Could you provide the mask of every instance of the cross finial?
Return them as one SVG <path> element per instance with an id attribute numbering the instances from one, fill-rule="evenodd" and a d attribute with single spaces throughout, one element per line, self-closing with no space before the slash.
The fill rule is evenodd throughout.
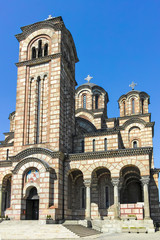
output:
<path id="1" fill-rule="evenodd" d="M 132 83 L 128 86 L 132 88 L 133 91 L 134 89 L 137 84 L 137 83 L 132 82 Z"/>
<path id="2" fill-rule="evenodd" d="M 48 18 L 44 20 L 48 20 L 53 18 L 55 18 L 51 16 L 53 15 L 48 15 Z"/>
<path id="3" fill-rule="evenodd" d="M 89 74 L 85 79 L 87 82 L 88 80 L 88 84 L 90 81 L 93 77 L 92 78 Z"/>

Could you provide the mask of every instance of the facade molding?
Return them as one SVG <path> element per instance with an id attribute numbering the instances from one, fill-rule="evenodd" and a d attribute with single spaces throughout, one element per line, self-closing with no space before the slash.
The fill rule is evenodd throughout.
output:
<path id="1" fill-rule="evenodd" d="M 12 162 L 16 162 L 22 159 L 27 157 L 28 156 L 35 154 L 41 154 L 49 156 L 52 158 L 57 158 L 62 159 L 64 158 L 64 154 L 61 152 L 53 152 L 52 150 L 41 148 L 37 148 L 33 147 L 35 148 L 29 148 L 22 151 L 16 155 L 14 156 L 9 157 L 9 158 Z"/>
<path id="2" fill-rule="evenodd" d="M 112 150 L 104 152 L 95 152 L 81 153 L 69 154 L 68 156 L 68 160 L 71 161 L 83 160 L 90 159 L 96 159 L 109 158 L 118 157 L 133 156 L 144 155 L 148 155 L 152 153 L 153 149 L 152 147 L 142 147 L 144 148 L 130 149 L 124 149 Z"/>
<path id="3" fill-rule="evenodd" d="M 48 62 L 52 60 L 53 59 L 60 58 L 62 55 L 62 53 L 56 53 L 54 54 L 38 58 L 33 59 L 20 62 L 16 63 L 17 68 L 18 67 L 23 66 L 30 66 L 39 64 L 43 64 Z"/>

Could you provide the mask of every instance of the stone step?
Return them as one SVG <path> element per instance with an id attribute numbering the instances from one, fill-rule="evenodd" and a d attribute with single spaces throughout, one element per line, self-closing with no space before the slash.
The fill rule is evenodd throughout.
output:
<path id="1" fill-rule="evenodd" d="M 65 227 L 80 237 L 84 237 L 96 235 L 100 234 L 100 232 L 96 230 L 89 228 L 87 228 L 81 225 L 65 225 Z"/>

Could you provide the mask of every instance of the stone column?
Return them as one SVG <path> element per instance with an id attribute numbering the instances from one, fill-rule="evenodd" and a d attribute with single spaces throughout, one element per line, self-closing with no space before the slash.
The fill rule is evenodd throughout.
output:
<path id="1" fill-rule="evenodd" d="M 119 196 L 118 192 L 119 178 L 112 178 L 112 183 L 114 187 L 114 217 L 115 219 L 119 219 L 119 199 L 118 194 Z"/>
<path id="2" fill-rule="evenodd" d="M 86 188 L 86 205 L 85 218 L 88 220 L 92 219 L 91 218 L 91 189 L 90 191 L 91 187 L 91 179 L 85 179 L 84 182 L 84 184 Z"/>
<path id="3" fill-rule="evenodd" d="M 149 199 L 149 195 L 148 186 L 150 179 L 150 177 L 148 176 L 143 176 L 141 179 L 141 180 L 143 187 L 144 203 L 144 215 L 145 219 L 150 219 L 150 212 Z"/>

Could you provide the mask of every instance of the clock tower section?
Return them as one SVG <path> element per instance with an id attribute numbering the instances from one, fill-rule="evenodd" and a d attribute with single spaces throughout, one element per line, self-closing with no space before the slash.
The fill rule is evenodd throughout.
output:
<path id="1" fill-rule="evenodd" d="M 16 64 L 18 68 L 17 89 L 16 109 L 15 128 L 15 139 L 14 144 L 15 154 L 31 145 L 52 149 L 53 151 L 72 152 L 72 137 L 75 133 L 75 88 L 76 84 L 75 77 L 75 64 L 78 60 L 75 45 L 71 33 L 67 30 L 61 17 L 51 18 L 44 21 L 35 23 L 21 28 L 22 32 L 16 36 L 20 44 L 19 53 L 19 62 Z"/>

